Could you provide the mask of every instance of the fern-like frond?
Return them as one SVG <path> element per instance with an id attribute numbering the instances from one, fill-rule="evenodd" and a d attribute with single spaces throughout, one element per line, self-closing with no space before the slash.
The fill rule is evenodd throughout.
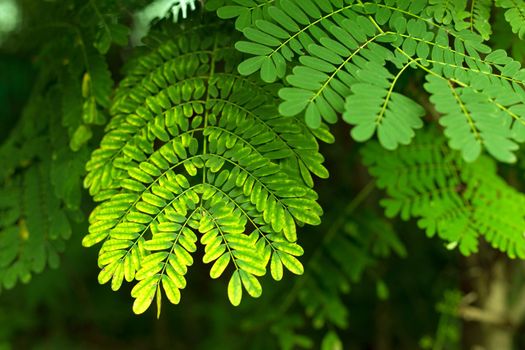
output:
<path id="1" fill-rule="evenodd" d="M 352 89 L 358 92 L 347 102 L 350 108 L 344 119 L 359 126 L 352 131 L 355 138 L 363 141 L 371 137 L 377 129 L 385 146 L 394 149 L 399 143 L 408 144 L 414 135 L 413 129 L 421 127 L 422 108 L 410 100 L 393 91 L 398 77 L 408 66 L 400 70 L 399 75 L 392 75 L 383 67 L 393 52 L 377 43 L 389 42 L 397 38 L 379 29 L 368 17 L 353 11 L 361 9 L 363 5 L 349 0 L 345 3 L 324 1 L 306 4 L 303 10 L 296 11 L 294 1 L 285 1 L 278 7 L 271 7 L 268 11 L 274 22 L 258 21 L 254 26 L 243 30 L 244 35 L 253 42 L 239 42 L 236 46 L 239 50 L 256 55 L 239 65 L 239 71 L 246 75 L 260 69 L 263 80 L 272 81 L 286 74 L 286 61 L 291 61 L 296 54 L 305 55 L 299 58 L 300 64 L 286 80 L 294 87 L 282 89 L 279 96 L 286 101 L 279 107 L 282 115 L 296 115 L 305 110 L 306 123 L 315 129 L 323 119 L 332 124 L 345 109 L 345 98 L 352 94 Z M 362 101 L 363 94 L 373 106 L 358 103 L 360 108 L 352 109 L 356 101 Z"/>
<path id="2" fill-rule="evenodd" d="M 493 0 L 475 0 L 471 1 L 461 0 L 429 0 L 429 5 L 426 12 L 431 15 L 434 20 L 438 23 L 446 25 L 450 25 L 459 31 L 466 29 L 480 34 L 484 40 L 488 40 L 492 32 L 490 22 L 491 12 L 493 4 Z"/>
<path id="3" fill-rule="evenodd" d="M 428 72 L 429 78 L 442 88 L 447 88 L 438 92 L 449 91 L 455 99 L 445 99 L 432 95 L 438 91 L 429 84 L 427 89 L 431 94 L 431 100 L 439 111 L 446 115 L 439 122 L 447 127 L 446 134 L 450 139 L 450 146 L 454 149 L 461 150 L 465 160 L 472 161 L 479 156 L 483 147 L 499 161 L 514 162 L 516 158 L 513 152 L 518 148 L 516 142 L 523 142 L 521 131 L 524 125 L 523 102 L 524 75 L 519 63 L 509 58 L 501 51 L 491 52 L 489 48 L 483 44 L 480 36 L 467 30 L 458 31 L 438 25 L 411 13 L 411 17 L 406 24 L 396 24 L 393 34 L 399 37 L 393 44 L 395 48 L 393 62 L 400 70 L 409 65 L 415 66 Z M 389 136 L 402 140 L 401 136 L 392 131 Z M 490 125 L 496 125 L 496 129 L 490 132 Z M 379 138 L 384 147 L 389 148 L 387 144 Z M 397 119 L 403 120 L 400 112 Z M 356 102 L 353 108 L 360 108 Z M 487 113 L 491 114 L 492 118 L 487 118 Z M 487 132 L 479 132 L 480 127 Z M 462 96 L 463 91 L 470 92 Z M 375 16 L 378 21 L 379 11 Z"/>
<path id="4" fill-rule="evenodd" d="M 450 150 L 446 145 L 445 139 L 434 132 L 423 132 L 411 145 L 392 152 L 386 151 L 376 143 L 368 143 L 363 152 L 364 160 L 369 167 L 371 174 L 377 177 L 377 185 L 386 191 L 388 197 L 381 201 L 389 218 L 398 215 L 405 220 L 413 217 L 418 219 L 418 224 L 430 236 L 437 235 L 448 243 L 450 248 L 458 246 L 461 253 L 468 255 L 477 251 L 478 239 L 481 235 L 495 248 L 507 253 L 511 258 L 525 257 L 525 238 L 523 234 L 525 227 L 525 196 L 505 183 L 497 174 L 495 161 L 483 156 L 474 163 L 465 163 L 459 153 Z"/>
<path id="5" fill-rule="evenodd" d="M 453 62 L 452 58 L 444 59 L 442 63 L 435 66 L 435 71 L 441 74 L 446 78 L 431 76 L 427 78 L 429 82 L 425 86 L 438 110 L 445 115 L 439 122 L 446 127 L 445 132 L 450 139 L 450 145 L 453 149 L 460 150 L 467 161 L 475 160 L 479 155 L 483 147 L 498 160 L 509 162 L 513 162 L 517 159 L 513 152 L 518 149 L 516 142 L 524 142 L 525 112 L 523 107 L 525 72 L 521 67 L 519 63 L 507 56 L 503 50 L 497 50 L 486 56 L 484 60 L 469 63 L 479 68 L 470 70 Z M 437 91 L 438 87 L 444 90 Z"/>
<path id="6" fill-rule="evenodd" d="M 454 105 L 443 106 L 443 98 L 431 97 L 444 116 L 440 122 L 444 125 L 467 125 L 471 127 L 447 128 L 451 147 L 461 150 L 466 160 L 474 161 L 484 148 L 497 159 L 506 162 L 514 162 L 518 142 L 523 142 L 522 129 L 525 124 L 524 103 L 524 74 L 519 63 L 507 57 L 500 51 L 491 52 L 477 31 L 486 37 L 488 31 L 477 28 L 477 21 L 488 21 L 487 15 L 490 4 L 486 2 L 471 3 L 470 11 L 465 10 L 466 2 L 426 1 L 363 2 L 326 0 L 300 2 L 302 8 L 296 0 L 285 0 L 268 6 L 268 16 L 241 30 L 247 40 L 236 43 L 236 48 L 252 56 L 239 65 L 239 71 L 246 75 L 259 71 L 263 80 L 271 82 L 288 74 L 289 62 L 292 62 L 292 73 L 285 78 L 291 86 L 281 89 L 279 95 L 283 101 L 280 106 L 281 115 L 304 115 L 307 123 L 312 128 L 318 127 L 323 120 L 333 124 L 341 113 L 344 120 L 353 125 L 352 136 L 359 141 L 365 141 L 377 134 L 380 142 L 387 150 L 410 143 L 415 134 L 415 129 L 421 128 L 424 109 L 415 102 L 397 90 L 397 82 L 407 70 L 419 69 L 432 76 L 431 80 L 442 87 L 446 85 L 458 98 L 446 100 Z M 490 128 L 489 124 L 497 126 L 498 132 L 481 132 Z M 487 118 L 484 107 L 492 116 Z M 448 108 L 461 112 L 449 113 Z M 476 101 L 483 101 L 483 107 L 479 106 Z M 429 92 L 433 94 L 431 83 Z"/>
<path id="7" fill-rule="evenodd" d="M 268 83 L 285 76 L 287 68 L 287 62 L 291 61 L 296 55 L 302 55 L 310 44 L 314 44 L 324 37 L 329 37 L 325 31 L 337 23 L 336 19 L 342 20 L 347 19 L 347 15 L 353 15 L 354 1 L 338 1 L 324 0 L 317 1 L 309 0 L 302 1 L 287 0 L 272 4 L 267 10 L 268 14 L 267 19 L 257 21 L 251 26 L 242 29 L 243 33 L 248 41 L 241 41 L 236 44 L 236 49 L 255 56 L 249 58 L 239 65 L 239 71 L 243 74 L 247 75 L 260 71 L 261 78 Z M 354 29 L 359 27 L 359 22 L 346 21 Z"/>
<path id="8" fill-rule="evenodd" d="M 432 94 L 431 101 L 436 105 L 436 109 L 443 114 L 439 121 L 445 128 L 445 133 L 450 139 L 450 148 L 461 150 L 465 160 L 470 161 L 477 159 L 481 153 L 482 145 L 493 155 L 498 159 L 505 161 L 512 161 L 516 159 L 513 153 L 518 147 L 511 139 L 512 135 L 510 126 L 512 122 L 496 104 L 491 102 L 490 98 L 485 94 L 477 92 L 471 87 L 459 87 L 448 81 L 432 76 L 427 76 L 428 82 L 424 87 Z"/>
<path id="9" fill-rule="evenodd" d="M 103 109 L 109 106 L 113 83 L 105 58 L 93 46 L 96 34 L 96 25 L 102 19 L 111 18 L 115 3 L 98 8 L 99 13 L 91 7 L 100 3 L 93 1 L 75 12 L 71 6 L 65 13 L 50 3 L 43 5 L 49 15 L 37 23 L 42 29 L 42 43 L 38 45 L 34 59 L 35 76 L 32 94 L 20 118 L 0 147 L 0 247 L 0 284 L 10 288 L 18 281 L 27 282 L 33 273 L 41 272 L 45 266 L 57 267 L 59 261 L 59 255 L 71 233 L 71 219 L 80 219 L 81 181 L 88 152 L 85 145 L 91 134 L 91 125 L 104 123 Z M 57 19 L 62 16 L 68 20 Z"/>
<path id="10" fill-rule="evenodd" d="M 36 89 L 24 110 L 21 118 L 6 140 L 0 147 L 0 163 L 2 167 L 0 174 L 0 287 L 11 288 L 19 281 L 26 283 L 31 279 L 32 274 L 42 272 L 47 265 L 55 269 L 59 263 L 59 254 L 65 247 L 65 242 L 72 234 L 69 214 L 78 210 L 80 206 L 80 199 L 82 164 L 85 160 L 82 156 L 83 152 L 76 153 L 77 159 L 71 159 L 73 153 L 69 150 L 67 133 L 61 126 L 60 114 L 53 111 L 54 96 L 52 88 L 48 93 Z"/>
<path id="11" fill-rule="evenodd" d="M 466 10 L 467 4 L 467 0 L 429 0 L 429 5 L 427 8 L 427 12 L 435 19 L 437 23 L 442 23 L 446 25 L 450 24 L 459 23 L 463 22 L 466 17 L 468 16 L 468 12 Z"/>
<path id="12" fill-rule="evenodd" d="M 303 253 L 297 242 L 296 225 L 319 224 L 322 211 L 316 202 L 317 194 L 305 184 L 311 181 L 311 173 L 326 176 L 316 140 L 297 119 L 280 116 L 275 105 L 275 88 L 266 88 L 255 80 L 242 77 L 234 71 L 240 57 L 233 47 L 231 33 L 213 24 L 186 24 L 186 31 L 172 39 L 164 35 L 156 49 L 136 60 L 116 93 L 112 110 L 113 116 L 99 149 L 94 151 L 88 164 L 85 185 L 100 203 L 91 214 L 89 233 L 82 241 L 86 247 L 103 241 L 99 257 L 101 284 L 111 281 L 112 289 L 118 290 L 123 281 L 138 281 L 132 292 L 135 313 L 145 312 L 155 296 L 160 308 L 161 288 L 172 304 L 178 303 L 188 267 L 192 264 L 197 241 L 205 246 L 204 263 L 213 263 L 210 273 L 212 278 L 219 278 L 228 268 L 231 274 L 228 290 L 229 299 L 235 306 L 241 302 L 242 287 L 253 297 L 259 296 L 262 289 L 256 277 L 264 275 L 269 262 L 274 280 L 282 279 L 283 267 L 299 275 L 304 269 L 296 257 Z"/>
<path id="13" fill-rule="evenodd" d="M 491 12 L 493 4 L 493 0 L 472 0 L 470 4 L 469 15 L 466 20 L 467 23 L 466 28 L 472 31 L 477 31 L 481 36 L 484 40 L 488 40 L 492 34 L 491 21 L 490 23 L 491 16 Z"/>
<path id="14" fill-rule="evenodd" d="M 427 11 L 434 19 L 438 23 L 446 25 L 452 25 L 455 29 L 459 31 L 467 29 L 473 32 L 477 32 L 484 40 L 488 40 L 492 32 L 490 22 L 491 12 L 493 4 L 493 0 L 474 0 L 470 1 L 460 0 L 429 0 L 429 5 Z"/>
<path id="15" fill-rule="evenodd" d="M 517 34 L 522 40 L 525 36 L 525 1 L 521 0 L 495 0 L 495 5 L 501 8 L 506 9 L 505 14 L 505 18 L 511 26 L 513 32 Z"/>
<path id="16" fill-rule="evenodd" d="M 11 178 L 0 186 L 0 287 L 11 288 L 19 281 L 26 283 L 30 280 L 32 274 L 42 272 L 46 265 L 56 268 L 59 262 L 58 253 L 64 249 L 64 241 L 70 238 L 71 232 L 70 224 L 58 198 L 54 196 L 50 178 L 49 162 L 33 164 L 19 175 Z"/>

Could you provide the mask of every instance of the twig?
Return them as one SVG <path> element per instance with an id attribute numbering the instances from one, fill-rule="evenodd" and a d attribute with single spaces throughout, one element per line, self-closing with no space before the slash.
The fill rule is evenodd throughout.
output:
<path id="1" fill-rule="evenodd" d="M 507 327 L 511 325 L 509 318 L 504 315 L 476 307 L 472 306 L 461 306 L 458 311 L 460 317 L 467 321 L 474 321 L 482 323 L 495 325 L 498 326 Z"/>

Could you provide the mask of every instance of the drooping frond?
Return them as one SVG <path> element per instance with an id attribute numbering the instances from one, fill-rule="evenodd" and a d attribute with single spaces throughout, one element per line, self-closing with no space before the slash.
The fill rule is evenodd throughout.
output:
<path id="1" fill-rule="evenodd" d="M 301 275 L 303 268 L 297 257 L 304 251 L 297 243 L 297 225 L 319 224 L 321 209 L 316 202 L 317 195 L 309 186 L 312 173 L 327 177 L 315 138 L 299 120 L 280 116 L 275 105 L 275 88 L 262 85 L 255 80 L 237 75 L 235 69 L 240 57 L 233 47 L 231 33 L 215 24 L 185 23 L 185 30 L 152 39 L 148 46 L 155 48 L 134 62 L 116 93 L 112 110 L 113 115 L 99 149 L 95 150 L 87 166 L 86 186 L 99 204 L 91 214 L 89 233 L 82 242 L 87 247 L 103 241 L 99 257 L 101 283 L 111 282 L 112 289 L 119 289 L 123 281 L 138 281 L 132 292 L 135 313 L 144 313 L 156 296 L 160 308 L 161 295 L 165 293 L 171 303 L 178 304 L 188 268 L 192 263 L 198 240 L 204 247 L 204 263 L 213 263 L 210 273 L 211 278 L 218 278 L 226 271 L 231 275 L 227 293 L 233 305 L 241 302 L 242 287 L 254 298 L 262 293 L 257 277 L 264 275 L 269 263 L 273 279 L 281 280 L 284 268 Z"/>
<path id="2" fill-rule="evenodd" d="M 78 210 L 80 197 L 70 195 L 76 191 L 80 194 L 80 174 L 75 170 L 77 161 L 82 162 L 81 154 L 78 154 L 79 159 L 68 163 L 69 179 L 64 179 L 64 172 L 59 172 L 64 152 L 57 152 L 57 145 L 65 134 L 60 125 L 60 121 L 50 115 L 50 103 L 39 93 L 29 101 L 22 117 L 7 139 L 0 147 L 0 163 L 2 167 L 0 174 L 0 289 L 14 287 L 18 281 L 26 283 L 30 280 L 33 274 L 42 272 L 47 265 L 55 269 L 59 263 L 59 255 L 72 233 L 68 212 Z M 63 149 L 70 152 L 67 142 L 62 142 Z M 51 159 L 50 151 L 55 152 L 55 159 Z"/>
<path id="3" fill-rule="evenodd" d="M 409 144 L 423 122 L 424 108 L 397 89 L 404 72 L 415 69 L 425 72 L 433 83 L 445 86 L 456 98 L 447 100 L 448 105 L 444 108 L 439 97 L 431 98 L 444 116 L 440 121 L 447 129 L 451 147 L 462 151 L 464 158 L 469 161 L 475 160 L 484 148 L 497 159 L 506 162 L 514 162 L 518 142 L 523 142 L 525 74 L 519 63 L 507 57 L 500 51 L 492 52 L 477 32 L 486 37 L 487 29 L 482 29 L 477 23 L 487 20 L 488 2 L 474 3 L 461 21 L 444 20 L 446 11 L 460 12 L 455 2 L 432 1 L 435 10 L 426 0 L 411 1 L 373 2 L 324 0 L 316 1 L 283 0 L 269 5 L 265 11 L 267 16 L 241 29 L 246 39 L 237 43 L 235 48 L 252 56 L 239 64 L 239 71 L 246 76 L 259 71 L 261 79 L 270 82 L 285 76 L 290 87 L 281 88 L 279 95 L 282 100 L 279 110 L 285 116 L 304 115 L 308 126 L 315 128 L 324 120 L 333 124 L 342 113 L 344 120 L 353 125 L 352 136 L 359 141 L 367 141 L 377 133 L 380 142 L 387 150 Z M 477 106 L 475 101 L 481 101 L 491 112 L 490 118 Z M 497 125 L 498 132 L 486 132 L 488 124 Z M 433 94 L 433 84 L 428 84 L 429 92 Z M 462 125 L 456 129 L 447 125 Z"/>
<path id="4" fill-rule="evenodd" d="M 355 90 L 355 96 L 346 102 L 352 105 L 353 101 L 362 100 L 363 96 L 372 101 L 367 105 L 360 103 L 361 109 L 349 110 L 344 119 L 359 126 L 352 132 L 355 138 L 363 141 L 371 137 L 379 126 L 381 139 L 385 146 L 393 149 L 400 143 L 408 144 L 414 134 L 413 129 L 421 127 L 422 108 L 409 99 L 392 90 L 399 76 L 408 66 L 401 69 L 398 75 L 392 75 L 385 67 L 385 62 L 393 57 L 392 51 L 379 44 L 397 39 L 396 37 L 379 29 L 368 17 L 359 13 L 363 9 L 361 4 L 350 1 L 344 3 L 324 1 L 316 3 L 308 1 L 303 11 L 291 11 L 299 5 L 290 0 L 268 10 L 273 22 L 257 21 L 254 27 L 244 29 L 243 33 L 249 41 L 241 41 L 235 46 L 240 50 L 257 56 L 244 61 L 239 67 L 240 73 L 249 74 L 260 69 L 262 80 L 272 81 L 286 74 L 286 61 L 292 60 L 295 55 L 304 55 L 299 58 L 300 66 L 295 67 L 286 80 L 294 87 L 282 89 L 279 96 L 286 101 L 279 107 L 282 115 L 296 115 L 304 111 L 307 124 L 313 128 L 318 127 L 322 119 L 333 124 L 337 119 L 337 115 L 345 110 L 345 99 Z M 402 113 L 405 108 L 411 111 L 406 118 L 398 118 L 397 114 Z M 391 137 L 392 133 L 397 133 L 396 137 Z"/>
<path id="5" fill-rule="evenodd" d="M 493 0 L 473 0 L 470 2 L 469 15 L 465 21 L 467 22 L 466 29 L 473 31 L 477 31 L 481 35 L 484 40 L 488 40 L 492 33 L 491 22 L 490 24 L 492 5 L 493 7 Z"/>
<path id="6" fill-rule="evenodd" d="M 469 255 L 477 251 L 478 241 L 480 235 L 495 248 L 507 253 L 511 258 L 525 258 L 525 238 L 523 234 L 525 227 L 525 196 L 507 184 L 498 176 L 495 161 L 483 156 L 473 163 L 465 163 L 458 153 L 450 150 L 446 145 L 444 138 L 433 131 L 421 133 L 411 145 L 392 152 L 386 151 L 376 143 L 368 143 L 363 151 L 363 156 L 371 174 L 377 178 L 377 185 L 386 191 L 387 197 L 380 202 L 385 208 L 387 217 L 400 215 L 402 219 L 417 218 L 419 226 L 424 229 L 429 236 L 437 235 L 448 243 L 450 248 L 458 246 L 462 254 Z"/>
<path id="7" fill-rule="evenodd" d="M 429 5 L 427 11 L 437 23 L 448 25 L 452 25 L 455 29 L 459 31 L 467 29 L 480 34 L 484 40 L 488 40 L 492 32 L 490 22 L 491 12 L 493 4 L 493 0 L 474 0 L 470 1 L 462 0 L 429 0 Z"/>
<path id="8" fill-rule="evenodd" d="M 127 30 L 120 24 L 121 4 L 113 1 L 92 0 L 84 3 L 72 3 L 65 7 L 62 3 L 48 2 L 24 8 L 26 26 L 39 29 L 25 32 L 20 41 L 31 52 L 34 76 L 31 96 L 27 102 L 22 114 L 0 145 L 0 275 L 0 285 L 11 288 L 18 281 L 28 281 L 33 273 L 41 272 L 45 266 L 57 267 L 59 260 L 59 254 L 70 235 L 72 222 L 81 220 L 82 179 L 89 153 L 88 143 L 96 126 L 106 123 L 105 110 L 109 107 L 114 83 L 105 56 L 112 44 L 125 45 L 127 41 Z"/>
<path id="9" fill-rule="evenodd" d="M 525 123 L 523 106 L 524 97 L 523 83 L 525 79 L 525 72 L 518 62 L 508 57 L 502 49 L 491 52 L 483 59 L 476 57 L 465 57 L 463 61 L 473 69 L 467 69 L 450 55 L 436 48 L 436 57 L 444 60 L 435 66 L 433 73 L 437 73 L 441 76 L 433 74 L 427 78 L 429 82 L 425 86 L 438 110 L 445 115 L 439 122 L 446 128 L 445 134 L 450 138 L 450 145 L 453 149 L 460 150 L 467 161 L 473 161 L 479 156 L 483 147 L 496 159 L 507 162 L 514 162 L 516 158 L 513 152 L 518 148 L 516 142 L 524 142 Z M 439 42 L 443 42 L 447 39 L 444 34 Z M 438 86 L 444 90 L 437 91 Z M 450 98 L 444 98 L 447 93 Z"/>
<path id="10" fill-rule="evenodd" d="M 59 262 L 58 253 L 64 249 L 64 242 L 71 236 L 71 228 L 67 217 L 60 206 L 60 202 L 52 193 L 52 189 L 49 177 L 49 163 L 44 163 L 29 167 L 21 176 L 14 177 L 0 188 L 0 287 L 12 288 L 18 280 L 27 283 L 31 278 L 32 273 L 41 273 L 46 265 L 56 268 Z"/>

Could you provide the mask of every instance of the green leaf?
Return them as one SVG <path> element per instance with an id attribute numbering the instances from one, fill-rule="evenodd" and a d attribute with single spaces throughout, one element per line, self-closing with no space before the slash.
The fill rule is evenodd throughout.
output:
<path id="1" fill-rule="evenodd" d="M 97 34 L 96 40 L 93 44 L 101 54 L 106 54 L 108 51 L 112 43 L 122 46 L 126 45 L 128 41 L 129 28 L 123 25 L 116 23 L 111 23 L 103 22 Z"/>
<path id="2" fill-rule="evenodd" d="M 262 288 L 259 282 L 256 277 L 255 277 L 249 273 L 243 270 L 240 270 L 239 272 L 243 286 L 251 297 L 258 298 L 262 293 Z"/>
<path id="3" fill-rule="evenodd" d="M 154 299 L 158 281 L 153 277 L 143 281 L 135 286 L 132 291 L 132 295 L 136 298 L 133 304 L 133 312 L 138 315 L 144 313 L 149 307 Z"/>
<path id="4" fill-rule="evenodd" d="M 272 51 L 271 49 L 263 45 L 251 42 L 244 41 L 240 41 L 235 44 L 235 48 L 241 52 L 242 52 L 254 55 L 262 56 L 270 54 Z"/>
<path id="5" fill-rule="evenodd" d="M 302 275 L 304 272 L 304 268 L 303 266 L 298 259 L 291 255 L 286 253 L 281 252 L 277 252 L 281 261 L 286 268 L 291 272 L 297 275 Z"/>
<path id="6" fill-rule="evenodd" d="M 334 331 L 329 331 L 324 337 L 322 341 L 321 348 L 321 350 L 342 350 L 343 348 L 343 344 L 339 337 L 338 336 Z"/>
<path id="7" fill-rule="evenodd" d="M 258 56 L 247 59 L 240 64 L 238 66 L 238 70 L 240 74 L 245 75 L 250 75 L 257 71 L 261 69 L 263 62 L 265 62 L 267 58 L 263 56 Z"/>
<path id="8" fill-rule="evenodd" d="M 214 279 L 219 278 L 222 274 L 228 265 L 230 261 L 231 257 L 230 254 L 223 254 L 221 257 L 216 260 L 212 267 L 210 271 L 210 277 Z"/>
<path id="9" fill-rule="evenodd" d="M 163 277 L 162 275 L 162 285 L 166 295 L 167 296 L 169 301 L 173 304 L 178 304 L 180 301 L 181 295 L 179 290 L 174 282 L 168 276 L 164 275 Z"/>
<path id="10" fill-rule="evenodd" d="M 242 287 L 240 274 L 238 269 L 232 275 L 229 282 L 228 287 L 228 297 L 232 305 L 237 306 L 240 304 L 242 297 Z"/>
<path id="11" fill-rule="evenodd" d="M 90 127 L 86 125 L 82 124 L 81 124 L 74 132 L 70 142 L 70 148 L 75 152 L 80 150 L 92 137 L 92 132 Z"/>
<path id="12" fill-rule="evenodd" d="M 283 265 L 278 254 L 274 253 L 275 254 L 272 254 L 270 270 L 272 276 L 274 280 L 279 281 L 282 279 L 283 275 Z"/>

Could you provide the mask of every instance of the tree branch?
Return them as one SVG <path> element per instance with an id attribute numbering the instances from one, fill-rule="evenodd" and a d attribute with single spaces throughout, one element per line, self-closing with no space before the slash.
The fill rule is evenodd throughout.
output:
<path id="1" fill-rule="evenodd" d="M 499 326 L 506 327 L 511 324 L 509 318 L 501 314 L 476 307 L 472 306 L 460 306 L 458 312 L 460 317 L 467 321 L 472 321 Z"/>
<path id="2" fill-rule="evenodd" d="M 509 311 L 509 319 L 512 325 L 517 328 L 522 324 L 525 318 L 525 285 L 523 285 L 520 290 L 515 301 Z"/>

